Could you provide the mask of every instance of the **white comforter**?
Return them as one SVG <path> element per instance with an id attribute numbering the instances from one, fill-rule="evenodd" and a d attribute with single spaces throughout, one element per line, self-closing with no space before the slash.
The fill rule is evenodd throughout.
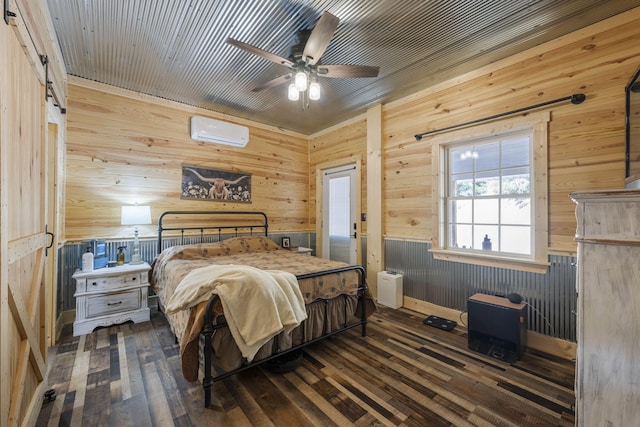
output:
<path id="1" fill-rule="evenodd" d="M 191 308 L 215 294 L 219 295 L 229 329 L 242 354 L 248 361 L 252 361 L 261 346 L 274 336 L 283 331 L 289 332 L 307 318 L 304 301 L 295 275 L 280 270 L 263 270 L 248 266 L 234 265 L 213 265 L 192 270 L 184 277 L 167 303 L 166 312 L 170 313 Z"/>

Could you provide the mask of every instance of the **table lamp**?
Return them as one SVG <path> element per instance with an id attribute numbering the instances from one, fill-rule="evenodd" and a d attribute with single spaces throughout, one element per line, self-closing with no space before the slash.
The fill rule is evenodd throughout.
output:
<path id="1" fill-rule="evenodd" d="M 131 257 L 130 264 L 140 264 L 143 262 L 141 258 L 138 234 L 138 226 L 143 225 L 152 224 L 151 219 L 150 206 L 141 206 L 136 205 L 132 206 L 122 206 L 121 217 L 121 225 L 134 225 L 135 235 L 133 253 Z"/>

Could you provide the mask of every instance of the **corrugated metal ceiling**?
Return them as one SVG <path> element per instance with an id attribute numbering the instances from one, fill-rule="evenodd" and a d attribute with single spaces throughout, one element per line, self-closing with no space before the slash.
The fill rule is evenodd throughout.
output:
<path id="1" fill-rule="evenodd" d="M 353 0 L 224 0 L 113 0 L 109 1 L 47 0 L 68 74 L 308 134 L 313 133 L 362 113 L 371 105 L 390 101 L 638 6 L 636 0 L 484 0 L 393 1 Z M 340 23 L 322 59 L 323 64 L 347 64 L 380 66 L 380 72 L 377 78 L 342 79 L 321 78 L 322 99 L 311 103 L 309 110 L 303 111 L 300 103 L 287 100 L 285 84 L 257 93 L 251 89 L 287 72 L 286 68 L 227 44 L 226 40 L 230 37 L 286 58 L 299 30 L 312 28 L 325 10 L 340 18 Z"/>

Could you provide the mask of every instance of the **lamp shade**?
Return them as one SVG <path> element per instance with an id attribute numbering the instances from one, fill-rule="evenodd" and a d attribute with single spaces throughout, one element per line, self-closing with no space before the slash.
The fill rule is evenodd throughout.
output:
<path id="1" fill-rule="evenodd" d="M 151 217 L 150 206 L 140 206 L 137 205 L 133 206 L 122 206 L 121 217 L 121 225 L 142 225 L 151 224 Z"/>
<path id="2" fill-rule="evenodd" d="M 292 101 L 297 101 L 299 98 L 299 92 L 295 86 L 293 83 L 289 85 L 288 90 L 288 99 Z"/>
<path id="3" fill-rule="evenodd" d="M 319 100 L 320 98 L 320 85 L 319 83 L 314 81 L 310 84 L 309 89 L 309 98 L 312 100 Z"/>
<path id="4" fill-rule="evenodd" d="M 295 86 L 297 90 L 301 92 L 306 91 L 307 88 L 308 78 L 307 74 L 303 71 L 300 71 L 295 74 L 294 82 L 295 80 Z"/>

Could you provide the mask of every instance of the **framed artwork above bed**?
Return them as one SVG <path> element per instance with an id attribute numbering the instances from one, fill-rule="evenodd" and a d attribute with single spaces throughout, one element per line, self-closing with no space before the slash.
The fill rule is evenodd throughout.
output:
<path id="1" fill-rule="evenodd" d="M 199 167 L 198 166 L 182 165 L 182 181 L 181 198 L 184 199 L 231 202 L 251 203 L 251 174 Z"/>

